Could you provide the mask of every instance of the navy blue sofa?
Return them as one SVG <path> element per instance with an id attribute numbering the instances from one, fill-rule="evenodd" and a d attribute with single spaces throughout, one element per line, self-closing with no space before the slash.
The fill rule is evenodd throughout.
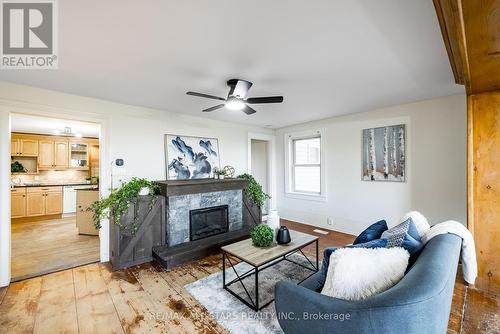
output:
<path id="1" fill-rule="evenodd" d="M 451 306 L 454 286 L 462 240 L 457 235 L 447 234 L 437 236 L 428 242 L 414 264 L 400 282 L 387 291 L 360 301 L 345 301 L 320 294 L 322 286 L 319 286 L 317 273 L 299 285 L 284 281 L 279 282 L 275 287 L 275 305 L 280 325 L 286 334 L 323 333 L 352 333 L 419 334 L 446 333 Z"/>

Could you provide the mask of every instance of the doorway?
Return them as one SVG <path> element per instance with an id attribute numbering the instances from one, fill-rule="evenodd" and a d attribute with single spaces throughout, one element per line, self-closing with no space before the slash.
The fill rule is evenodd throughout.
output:
<path id="1" fill-rule="evenodd" d="M 90 205 L 99 198 L 100 146 L 100 124 L 46 117 L 11 113 L 11 181 L 10 193 L 11 199 L 11 282 L 100 261 L 100 248 L 99 231 L 94 227 L 92 213 L 86 210 Z"/>
<path id="2" fill-rule="evenodd" d="M 264 221 L 270 210 L 275 210 L 275 199 L 274 170 L 275 166 L 274 161 L 275 152 L 274 143 L 274 136 L 265 134 L 249 133 L 248 138 L 248 171 L 262 187 L 264 192 L 270 195 L 271 199 L 267 200 L 262 209 L 263 217 Z"/>

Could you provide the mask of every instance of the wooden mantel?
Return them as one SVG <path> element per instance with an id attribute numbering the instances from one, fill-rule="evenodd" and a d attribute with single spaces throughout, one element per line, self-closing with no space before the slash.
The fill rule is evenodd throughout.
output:
<path id="1" fill-rule="evenodd" d="M 456 82 L 465 85 L 468 97 L 468 227 L 474 236 L 479 269 L 479 274 L 476 285 L 480 288 L 500 293 L 500 230 L 500 0 L 434 0 L 436 11 Z"/>
<path id="2" fill-rule="evenodd" d="M 160 191 L 162 195 L 166 197 L 190 194 L 211 192 L 233 190 L 244 189 L 247 185 L 247 180 L 236 178 L 228 178 L 223 180 L 213 179 L 183 180 L 178 180 L 156 181 L 160 186 Z"/>

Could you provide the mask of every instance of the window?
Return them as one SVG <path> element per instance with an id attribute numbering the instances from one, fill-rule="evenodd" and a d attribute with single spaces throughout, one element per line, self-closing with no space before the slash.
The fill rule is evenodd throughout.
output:
<path id="1" fill-rule="evenodd" d="M 322 140 L 320 131 L 313 131 L 315 132 L 304 133 L 286 136 L 288 143 L 288 151 L 287 186 L 287 194 L 292 195 L 299 195 L 291 197 L 324 198 L 324 178 L 322 148 Z"/>

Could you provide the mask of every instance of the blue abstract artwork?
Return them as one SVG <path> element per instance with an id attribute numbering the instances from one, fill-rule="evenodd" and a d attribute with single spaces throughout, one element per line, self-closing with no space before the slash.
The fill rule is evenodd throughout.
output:
<path id="1" fill-rule="evenodd" d="M 165 148 L 167 172 L 167 180 L 179 180 L 196 179 L 213 178 L 214 174 L 214 169 L 218 169 L 220 165 L 218 139 L 214 138 L 195 137 L 191 136 L 171 135 L 166 134 L 165 137 Z"/>

